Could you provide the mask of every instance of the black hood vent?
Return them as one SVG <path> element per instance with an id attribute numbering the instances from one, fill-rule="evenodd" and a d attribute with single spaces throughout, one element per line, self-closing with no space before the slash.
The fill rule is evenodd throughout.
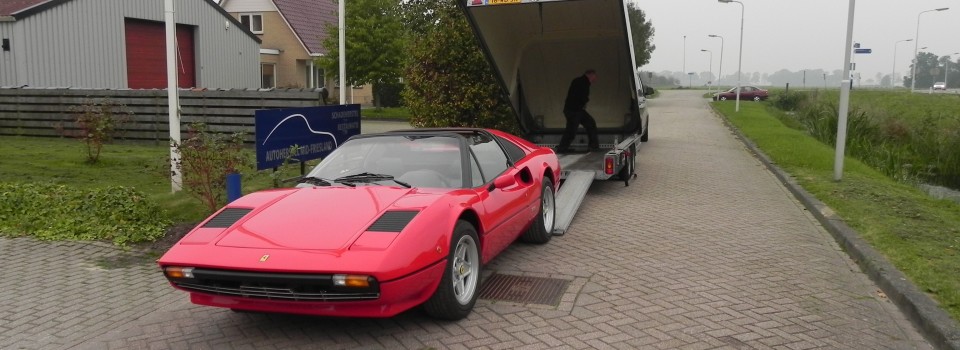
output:
<path id="1" fill-rule="evenodd" d="M 227 208 L 203 225 L 204 228 L 228 228 L 248 213 L 252 211 L 252 209 L 244 208 Z"/>
<path id="2" fill-rule="evenodd" d="M 417 215 L 418 211 L 389 211 L 385 213 L 370 226 L 366 231 L 385 232 L 399 232 Z"/>

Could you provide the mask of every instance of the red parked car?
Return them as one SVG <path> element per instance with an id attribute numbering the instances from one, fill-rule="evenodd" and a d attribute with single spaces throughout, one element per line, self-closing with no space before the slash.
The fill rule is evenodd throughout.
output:
<path id="1" fill-rule="evenodd" d="M 766 100 L 768 97 L 768 90 L 763 89 L 752 86 L 742 86 L 742 89 L 740 93 L 740 100 L 752 100 L 757 101 Z M 713 99 L 718 101 L 729 100 L 735 100 L 737 94 L 736 87 L 735 87 L 728 90 L 714 94 Z"/>
<path id="2" fill-rule="evenodd" d="M 422 129 L 356 136 L 348 140 L 310 171 L 295 188 L 256 191 L 232 202 L 193 229 L 157 261 L 173 287 L 189 292 L 192 303 L 238 310 L 352 317 L 389 317 L 420 305 L 433 317 L 458 320 L 470 314 L 478 295 L 481 267 L 516 240 L 542 244 L 551 240 L 555 217 L 555 195 L 562 174 L 556 153 L 507 133 L 484 129 Z"/>

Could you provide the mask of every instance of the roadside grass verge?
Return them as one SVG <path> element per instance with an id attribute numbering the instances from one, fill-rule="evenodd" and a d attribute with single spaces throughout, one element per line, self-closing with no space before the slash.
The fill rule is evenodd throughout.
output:
<path id="1" fill-rule="evenodd" d="M 734 103 L 713 103 L 714 107 L 786 172 L 792 175 L 802 187 L 834 210 L 872 246 L 883 254 L 919 288 L 933 297 L 955 319 L 960 320 L 960 204 L 931 198 L 912 186 L 898 182 L 850 157 L 845 160 L 843 181 L 833 182 L 833 147 L 820 142 L 803 132 L 784 125 L 775 115 L 778 111 L 770 109 L 764 104 L 741 104 L 740 113 L 734 112 Z"/>

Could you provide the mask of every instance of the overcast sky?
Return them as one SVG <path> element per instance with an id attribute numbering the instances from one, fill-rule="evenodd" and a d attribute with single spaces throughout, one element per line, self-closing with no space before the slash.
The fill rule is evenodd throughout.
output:
<path id="1" fill-rule="evenodd" d="M 842 70 L 849 0 L 740 0 L 745 7 L 742 68 L 744 72 L 772 73 L 781 69 L 796 71 L 807 69 Z M 738 3 L 720 3 L 715 0 L 632 0 L 643 10 L 655 28 L 654 44 L 656 48 L 649 63 L 641 69 L 648 71 L 683 71 L 685 50 L 686 71 L 709 72 L 709 54 L 700 49 L 713 50 L 713 72 L 717 75 L 720 58 L 721 40 L 707 36 L 713 33 L 724 37 L 723 76 L 737 72 L 741 9 Z M 876 73 L 889 74 L 894 67 L 894 45 L 896 41 L 915 38 L 919 12 L 950 6 L 946 11 L 924 13 L 920 17 L 919 46 L 939 56 L 960 52 L 960 0 L 861 0 L 856 2 L 853 41 L 873 50 L 872 54 L 853 55 L 857 70 L 864 79 L 875 77 Z M 914 49 L 914 41 L 898 43 L 896 53 L 897 76 L 909 75 L 909 65 Z M 960 55 L 952 55 L 954 62 Z"/>

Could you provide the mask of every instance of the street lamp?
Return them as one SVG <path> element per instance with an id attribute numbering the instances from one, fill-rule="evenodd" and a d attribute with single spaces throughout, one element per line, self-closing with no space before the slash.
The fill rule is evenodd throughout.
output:
<path id="1" fill-rule="evenodd" d="M 686 35 L 684 35 L 683 38 L 683 57 L 682 72 L 686 74 L 688 74 L 688 73 L 685 67 L 686 46 Z M 689 76 L 688 79 L 688 88 L 690 88 Z"/>
<path id="2" fill-rule="evenodd" d="M 718 69 L 717 84 L 715 84 L 717 87 L 717 92 L 719 92 L 719 82 L 722 78 L 722 65 L 723 57 L 724 41 L 723 36 L 710 34 L 708 37 L 716 38 L 720 38 L 721 42 L 721 47 L 720 60 Z"/>
<path id="3" fill-rule="evenodd" d="M 942 8 L 938 8 L 936 9 L 923 11 L 918 14 L 917 25 L 915 36 L 915 45 L 914 60 L 916 60 L 918 52 L 919 33 L 920 23 L 920 17 L 923 13 L 939 11 L 944 11 L 950 9 L 947 7 Z M 918 60 L 913 64 L 912 70 L 911 93 L 913 93 L 915 88 L 916 76 L 916 71 Z"/>
<path id="4" fill-rule="evenodd" d="M 896 75 L 895 71 L 896 63 L 896 58 L 897 44 L 901 43 L 902 42 L 909 42 L 914 40 L 912 39 L 903 39 L 905 40 L 900 40 L 896 42 L 895 42 L 893 54 L 893 67 L 891 77 L 891 88 L 895 88 L 896 86 Z"/>
<path id="5" fill-rule="evenodd" d="M 743 36 L 744 18 L 745 8 L 742 2 L 734 0 L 718 0 L 718 2 L 723 3 L 736 3 L 740 4 L 741 8 L 741 20 L 740 37 L 739 50 L 737 82 L 736 104 L 735 111 L 739 113 L 740 107 L 740 98 L 741 82 L 742 62 Z"/>
<path id="6" fill-rule="evenodd" d="M 947 81 L 948 83 L 949 66 L 950 60 L 950 56 L 955 55 L 960 55 L 960 52 L 956 52 L 947 56 L 947 58 L 945 61 L 945 66 L 944 89 L 946 90 L 948 86 Z"/>
<path id="7" fill-rule="evenodd" d="M 704 49 L 699 50 L 702 52 L 708 52 L 710 55 L 709 68 L 710 74 L 710 78 L 713 79 L 712 70 L 712 51 L 710 50 Z M 711 87 L 712 89 L 712 86 Z"/>

